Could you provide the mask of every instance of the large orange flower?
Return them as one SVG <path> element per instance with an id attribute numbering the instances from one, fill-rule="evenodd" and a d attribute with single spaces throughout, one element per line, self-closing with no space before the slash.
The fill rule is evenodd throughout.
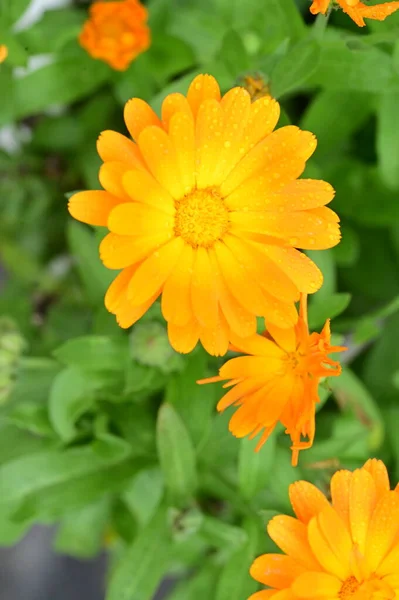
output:
<path id="1" fill-rule="evenodd" d="M 329 353 L 345 350 L 345 348 L 331 346 L 329 321 L 327 321 L 321 333 L 309 334 L 306 313 L 306 298 L 301 298 L 301 304 L 299 320 L 293 328 L 283 329 L 268 324 L 268 338 L 258 335 L 245 339 L 232 338 L 232 342 L 236 350 L 250 355 L 231 359 L 221 367 L 218 376 L 197 382 L 206 383 L 225 380 L 230 380 L 224 387 L 232 387 L 220 401 L 217 408 L 221 411 L 234 404 L 239 407 L 230 420 L 229 430 L 237 437 L 254 436 L 263 431 L 256 450 L 259 450 L 266 441 L 279 421 L 286 427 L 286 433 L 290 435 L 293 444 L 292 464 L 297 465 L 299 450 L 311 447 L 315 432 L 315 405 L 319 402 L 318 389 L 320 378 L 339 375 L 341 371 L 339 363 L 328 358 Z M 301 441 L 302 436 L 308 437 L 308 441 Z"/>
<path id="2" fill-rule="evenodd" d="M 116 70 L 125 70 L 135 58 L 149 47 L 150 41 L 150 33 L 146 24 L 147 18 L 147 9 L 137 0 L 121 0 L 113 2 L 94 2 L 90 8 L 90 17 L 85 23 L 79 37 L 79 41 L 83 48 L 94 58 L 103 60 Z"/>
<path id="3" fill-rule="evenodd" d="M 364 19 L 365 18 L 382 21 L 388 16 L 399 10 L 399 2 L 397 1 L 390 2 L 374 5 L 367 5 L 358 0 L 334 0 L 350 18 L 360 27 L 366 26 Z M 326 14 L 327 10 L 331 3 L 331 0 L 314 0 L 309 10 L 314 14 L 323 13 L 321 14 Z"/>
<path id="4" fill-rule="evenodd" d="M 399 491 L 390 491 L 388 475 L 384 463 L 372 458 L 362 468 L 352 472 L 344 470 L 336 472 L 331 481 L 332 503 L 312 484 L 300 481 L 290 486 L 290 500 L 297 518 L 281 515 L 273 518 L 268 525 L 268 533 L 285 554 L 267 554 L 256 559 L 251 568 L 251 576 L 270 588 L 250 596 L 250 600 L 310 600 L 391 600 L 399 598 Z"/>
<path id="5" fill-rule="evenodd" d="M 99 175 L 104 191 L 81 192 L 71 198 L 68 209 L 75 218 L 90 224 L 106 226 L 110 231 L 101 244 L 100 255 L 105 265 L 112 269 L 123 269 L 109 289 L 105 299 L 106 307 L 115 314 L 121 327 L 129 327 L 142 316 L 162 293 L 162 312 L 167 321 L 170 342 L 177 351 L 190 352 L 199 339 L 210 354 L 225 355 L 231 335 L 247 338 L 256 332 L 256 316 L 266 316 L 269 323 L 283 328 L 291 327 L 298 321 L 295 306 L 301 292 L 315 292 L 322 284 L 322 275 L 314 263 L 296 248 L 324 249 L 335 245 L 340 239 L 338 216 L 324 205 L 332 200 L 334 191 L 327 182 L 306 179 L 296 180 L 317 145 L 314 136 L 291 125 L 272 132 L 279 118 L 279 104 L 268 96 L 251 103 L 249 93 L 241 87 L 231 89 L 222 99 L 217 82 L 209 75 L 200 75 L 192 83 L 186 96 L 171 93 L 163 102 L 161 119 L 140 99 L 130 99 L 125 108 L 125 122 L 135 142 L 113 131 L 102 132 L 98 142 L 98 151 L 104 162 Z"/>

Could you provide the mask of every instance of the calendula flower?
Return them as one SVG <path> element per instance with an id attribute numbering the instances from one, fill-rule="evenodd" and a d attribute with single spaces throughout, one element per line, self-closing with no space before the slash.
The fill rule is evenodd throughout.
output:
<path id="1" fill-rule="evenodd" d="M 198 381 L 198 383 L 208 383 L 225 380 L 229 380 L 224 387 L 232 387 L 217 405 L 219 412 L 232 405 L 239 406 L 230 421 L 229 429 L 236 437 L 241 438 L 249 435 L 253 439 L 258 433 L 263 432 L 256 448 L 257 452 L 267 440 L 279 421 L 283 424 L 292 441 L 292 465 L 297 465 L 299 450 L 311 447 L 315 433 L 315 406 L 319 402 L 318 387 L 321 378 L 340 375 L 341 369 L 339 363 L 328 357 L 329 353 L 346 350 L 342 347 L 330 346 L 330 326 L 328 320 L 321 333 L 309 333 L 306 312 L 306 298 L 302 296 L 298 322 L 293 328 L 283 329 L 269 324 L 267 337 L 259 335 L 244 339 L 232 338 L 232 343 L 235 349 L 248 355 L 231 359 L 224 364 L 219 371 L 219 376 Z M 307 441 L 301 441 L 302 436 L 307 437 Z"/>
<path id="2" fill-rule="evenodd" d="M 7 46 L 3 45 L 0 45 L 0 64 L 5 61 L 8 55 L 8 50 Z"/>
<path id="3" fill-rule="evenodd" d="M 336 600 L 393 600 L 399 597 L 399 499 L 398 488 L 391 492 L 387 471 L 383 463 L 375 458 L 367 461 L 363 467 L 352 472 L 346 470 L 336 471 L 331 480 L 331 502 L 313 485 L 305 481 L 300 481 L 291 485 L 289 491 L 291 502 L 296 518 L 280 515 L 273 518 L 268 525 L 268 533 L 284 554 L 266 554 L 256 559 L 250 570 L 252 577 L 269 588 L 252 595 L 249 600 L 297 600 L 305 599 Z"/>
<path id="4" fill-rule="evenodd" d="M 146 24 L 147 18 L 147 9 L 137 0 L 120 0 L 112 2 L 101 1 L 93 3 L 90 8 L 90 17 L 85 23 L 79 37 L 80 44 L 93 58 L 100 59 L 107 63 L 113 68 L 121 71 L 125 70 L 135 58 L 150 46 L 150 36 L 149 29 Z"/>
<path id="5" fill-rule="evenodd" d="M 364 18 L 382 21 L 388 16 L 399 10 L 399 1 L 390 2 L 374 5 L 367 5 L 358 0 L 333 0 L 333 4 L 336 3 L 360 28 L 366 25 Z M 331 3 L 330 0 L 314 0 L 309 10 L 314 14 L 320 13 L 325 14 Z"/>
<path id="6" fill-rule="evenodd" d="M 283 328 L 291 327 L 298 321 L 295 304 L 301 292 L 315 292 L 322 284 L 322 275 L 313 262 L 296 248 L 328 249 L 340 240 L 338 217 L 325 205 L 333 199 L 334 191 L 328 183 L 310 179 L 296 180 L 317 145 L 314 136 L 291 125 L 272 132 L 279 118 L 279 104 L 268 96 L 252 103 L 247 91 L 237 86 L 221 97 L 219 87 L 213 76 L 200 75 L 192 82 L 186 97 L 177 93 L 167 96 L 163 103 L 161 120 L 145 102 L 135 97 L 125 106 L 125 122 L 134 142 L 113 131 L 102 132 L 98 142 L 98 151 L 104 162 L 99 177 L 105 191 L 80 192 L 70 199 L 69 210 L 75 218 L 90 224 L 106 226 L 110 231 L 99 247 L 101 259 L 109 269 L 123 269 L 109 289 L 105 299 L 107 309 L 116 315 L 119 326 L 127 328 L 138 320 L 162 293 L 162 313 L 168 323 L 170 344 L 179 352 L 191 352 L 199 339 L 210 354 L 221 355 L 226 353 L 231 335 L 242 337 L 253 335 L 256 330 L 256 316 L 266 316 L 270 323 Z"/>

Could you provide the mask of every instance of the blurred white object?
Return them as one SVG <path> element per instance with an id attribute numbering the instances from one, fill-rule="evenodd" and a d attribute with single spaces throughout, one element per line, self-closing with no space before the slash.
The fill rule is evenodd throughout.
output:
<path id="1" fill-rule="evenodd" d="M 60 8 L 65 7 L 71 4 L 71 0 L 31 0 L 31 2 L 27 9 L 20 18 L 15 25 L 14 28 L 15 31 L 20 31 L 26 29 L 39 20 L 45 11 Z"/>

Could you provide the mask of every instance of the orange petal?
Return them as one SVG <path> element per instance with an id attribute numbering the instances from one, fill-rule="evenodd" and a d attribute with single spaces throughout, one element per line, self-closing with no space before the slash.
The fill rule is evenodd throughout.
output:
<path id="1" fill-rule="evenodd" d="M 337 598 L 342 585 L 341 581 L 335 577 L 326 573 L 314 572 L 309 572 L 301 574 L 292 585 L 292 590 L 297 597 L 302 598 L 318 598 L 316 599 L 324 598 L 333 599 Z"/>
<path id="2" fill-rule="evenodd" d="M 102 241 L 100 245 L 100 257 L 106 267 L 113 269 L 120 269 L 134 264 L 144 259 L 158 248 L 168 241 L 168 235 L 164 233 L 150 236 L 120 236 L 110 232 Z"/>
<path id="3" fill-rule="evenodd" d="M 285 352 L 280 349 L 274 342 L 260 335 L 255 335 L 243 338 L 240 337 L 233 333 L 230 338 L 232 344 L 241 352 L 252 355 L 278 358 L 283 361 L 285 358 Z"/>
<path id="4" fill-rule="evenodd" d="M 346 527 L 344 522 L 333 508 L 329 504 L 316 517 L 321 533 L 328 542 L 329 546 L 335 555 L 341 562 L 349 564 L 350 562 L 352 551 L 352 540 Z"/>
<path id="5" fill-rule="evenodd" d="M 350 482 L 349 499 L 349 510 L 350 530 L 354 544 L 358 545 L 360 551 L 364 556 L 368 528 L 370 521 L 376 502 L 376 493 L 374 481 L 371 475 L 364 469 L 359 469 L 354 471 Z"/>
<path id="6" fill-rule="evenodd" d="M 289 245 L 297 248 L 310 249 L 327 249 L 339 243 L 340 239 L 339 225 L 323 218 L 326 215 L 318 216 L 309 210 L 285 213 L 269 212 L 230 212 L 230 220 L 234 225 L 235 230 L 244 230 L 261 233 L 279 238 L 285 241 Z"/>
<path id="7" fill-rule="evenodd" d="M 216 79 L 212 76 L 205 74 L 196 76 L 190 85 L 187 95 L 187 99 L 191 107 L 194 117 L 196 117 L 201 103 L 206 100 L 213 99 L 219 102 L 220 98 L 220 89 Z"/>
<path id="8" fill-rule="evenodd" d="M 233 170 L 221 186 L 221 192 L 223 196 L 228 195 L 246 180 L 257 175 L 262 171 L 262 176 L 268 181 L 278 181 L 278 186 L 282 187 L 290 181 L 297 178 L 303 172 L 306 160 L 312 155 L 316 147 L 316 141 L 314 135 L 309 132 L 303 131 L 294 126 L 286 126 L 275 131 L 260 142 L 247 154 Z"/>
<path id="9" fill-rule="evenodd" d="M 117 308 L 127 289 L 129 283 L 137 267 L 136 264 L 135 266 L 126 268 L 121 271 L 114 280 L 109 287 L 106 293 L 104 301 L 106 307 L 108 311 L 115 314 Z"/>
<path id="10" fill-rule="evenodd" d="M 149 236 L 163 233 L 172 239 L 173 234 L 174 218 L 171 216 L 143 204 L 138 203 L 126 202 L 114 208 L 109 215 L 108 224 L 109 230 L 119 235 L 136 236 Z"/>
<path id="11" fill-rule="evenodd" d="M 134 200 L 155 208 L 170 215 L 175 215 L 174 201 L 171 195 L 146 171 L 140 171 L 134 170 L 126 173 L 123 178 L 123 186 L 127 193 L 130 200 Z"/>
<path id="12" fill-rule="evenodd" d="M 272 599 L 273 595 L 277 595 L 275 590 L 263 590 L 258 592 L 257 592 L 249 597 L 248 600 L 267 600 Z"/>
<path id="13" fill-rule="evenodd" d="M 223 315 L 219 314 L 219 320 L 210 328 L 200 328 L 200 340 L 205 350 L 212 356 L 222 356 L 226 354 L 229 346 L 229 329 Z"/>
<path id="14" fill-rule="evenodd" d="M 124 116 L 125 122 L 130 134 L 134 140 L 138 141 L 140 134 L 146 127 L 153 126 L 162 127 L 162 123 L 156 114 L 146 102 L 139 98 L 133 98 L 126 103 L 124 110 Z"/>
<path id="15" fill-rule="evenodd" d="M 68 205 L 68 209 L 71 216 L 78 220 L 88 224 L 107 227 L 108 217 L 113 208 L 120 204 L 121 200 L 105 191 L 100 190 L 98 191 L 85 191 L 74 194 L 69 200 Z"/>
<path id="16" fill-rule="evenodd" d="M 127 163 L 130 167 L 135 168 L 142 169 L 144 165 L 137 146 L 125 136 L 110 130 L 103 131 L 97 141 L 97 150 L 99 155 L 104 162 L 112 161 Z"/>
<path id="17" fill-rule="evenodd" d="M 244 142 L 244 150 L 243 155 L 260 141 L 272 132 L 277 124 L 280 116 L 280 107 L 277 101 L 269 96 L 259 98 L 259 99 L 252 103 L 243 138 Z"/>
<path id="18" fill-rule="evenodd" d="M 238 383 L 224 395 L 217 405 L 217 410 L 220 412 L 224 411 L 227 407 L 241 399 L 245 399 L 245 397 L 255 392 L 261 388 L 264 384 L 264 377 L 257 377 L 259 378 L 251 377 L 253 378 L 246 379 Z"/>
<path id="19" fill-rule="evenodd" d="M 155 178 L 175 199 L 179 199 L 184 196 L 185 190 L 179 177 L 176 152 L 168 134 L 163 130 L 154 126 L 150 126 L 143 130 L 140 135 L 138 141 L 139 148 L 148 167 Z"/>
<path id="20" fill-rule="evenodd" d="M 162 104 L 162 108 L 161 112 L 162 116 L 162 122 L 164 127 L 167 132 L 169 129 L 170 122 L 173 116 L 178 113 L 183 113 L 193 121 L 193 115 L 189 104 L 186 97 L 180 93 L 174 93 L 167 95 Z"/>
<path id="21" fill-rule="evenodd" d="M 315 517 L 308 523 L 308 538 L 313 553 L 317 558 L 318 562 L 322 565 L 323 569 L 343 581 L 350 576 L 350 566 L 348 562 L 345 562 L 344 558 L 341 560 L 336 556 L 321 530 L 317 517 Z M 313 594 L 318 596 L 321 594 Z"/>
<path id="22" fill-rule="evenodd" d="M 111 162 L 107 162 L 102 165 L 99 172 L 99 180 L 102 186 L 106 191 L 119 198 L 121 202 L 124 201 L 129 201 L 130 199 L 122 184 L 123 177 L 130 167 L 126 163 L 113 161 Z"/>
<path id="23" fill-rule="evenodd" d="M 207 250 L 203 247 L 199 247 L 195 250 L 194 259 L 191 294 L 192 294 L 192 305 L 194 314 L 196 319 L 202 327 L 210 329 L 219 323 L 218 298 L 212 266 Z"/>
<path id="24" fill-rule="evenodd" d="M 224 96 L 220 104 L 224 115 L 223 122 L 222 145 L 221 152 L 217 162 L 214 181 L 216 185 L 220 185 L 233 168 L 241 159 L 245 151 L 244 145 L 245 141 L 244 136 L 247 122 L 251 107 L 251 101 L 249 93 L 244 89 L 239 87 L 235 87 L 227 92 Z"/>
<path id="25" fill-rule="evenodd" d="M 313 208 L 324 206 L 333 200 L 335 193 L 334 188 L 328 183 L 322 180 L 302 179 L 298 179 L 289 183 L 280 191 L 270 196 L 269 204 L 271 209 L 273 207 L 283 209 L 286 211 L 292 211 L 307 210 Z"/>
<path id="26" fill-rule="evenodd" d="M 310 12 L 313 14 L 320 14 L 318 13 L 326 14 L 328 8 L 331 0 L 314 0 L 310 8 Z"/>
<path id="27" fill-rule="evenodd" d="M 390 490 L 390 486 L 388 474 L 386 467 L 381 460 L 373 459 L 369 459 L 362 468 L 370 473 L 373 478 L 376 490 L 377 498 L 381 496 L 386 492 Z"/>
<path id="28" fill-rule="evenodd" d="M 195 187 L 195 146 L 194 123 L 192 117 L 184 113 L 179 112 L 174 115 L 170 122 L 169 134 L 171 142 L 175 150 L 176 156 L 176 160 L 179 176 L 184 193 L 188 193 Z"/>
<path id="29" fill-rule="evenodd" d="M 304 523 L 292 517 L 284 515 L 278 515 L 269 522 L 267 529 L 269 535 L 282 551 L 309 570 L 318 570 L 320 566 L 311 551 L 307 538 L 307 529 Z"/>
<path id="30" fill-rule="evenodd" d="M 278 376 L 281 374 L 282 363 L 281 358 L 271 357 L 247 356 L 232 358 L 220 368 L 219 375 L 224 379 L 238 379 L 250 377 L 256 377 L 265 376 L 265 378 L 270 374 Z"/>
<path id="31" fill-rule="evenodd" d="M 260 315 L 264 314 L 266 305 L 262 291 L 259 285 L 250 275 L 234 256 L 224 243 L 220 242 L 216 242 L 214 246 L 216 257 L 221 273 L 226 284 L 232 294 L 239 303 L 247 310 L 255 315 Z"/>
<path id="32" fill-rule="evenodd" d="M 399 545 L 397 542 L 392 549 L 383 560 L 378 569 L 378 577 L 384 577 L 393 573 L 397 572 L 399 561 Z"/>
<path id="33" fill-rule="evenodd" d="M 271 260 L 275 262 L 293 282 L 301 293 L 313 293 L 321 287 L 323 280 L 322 274 L 318 267 L 304 254 L 294 248 L 290 248 L 273 246 L 265 246 L 263 250 Z"/>
<path id="34" fill-rule="evenodd" d="M 164 283 L 168 276 L 174 268 L 183 250 L 184 244 L 182 238 L 174 238 L 155 252 L 140 265 L 133 276 L 128 289 L 128 296 L 131 300 L 133 304 L 141 304 L 162 288 Z"/>
<path id="35" fill-rule="evenodd" d="M 226 234 L 223 239 L 224 242 L 232 252 L 238 261 L 246 267 L 254 279 L 259 282 L 263 289 L 280 300 L 290 303 L 299 300 L 299 294 L 298 290 L 290 278 L 263 252 L 263 248 L 234 235 Z"/>
<path id="36" fill-rule="evenodd" d="M 399 532 L 399 496 L 394 492 L 388 492 L 379 501 L 371 519 L 369 526 L 366 543 L 365 556 L 370 572 L 376 572 L 380 564 L 393 546 Z"/>
<path id="37" fill-rule="evenodd" d="M 296 515 L 303 523 L 307 524 L 311 519 L 325 508 L 329 504 L 327 499 L 322 492 L 311 483 L 304 481 L 299 481 L 290 485 L 289 490 L 289 496 L 294 511 Z"/>
<path id="38" fill-rule="evenodd" d="M 139 305 L 132 305 L 131 301 L 126 296 L 120 303 L 115 313 L 117 322 L 120 327 L 124 329 L 128 328 L 138 321 L 147 311 L 155 301 L 159 294 L 155 294 L 145 302 Z"/>
<path id="39" fill-rule="evenodd" d="M 162 312 L 165 319 L 175 325 L 180 326 L 186 325 L 190 321 L 194 320 L 193 311 L 191 301 L 191 282 L 193 269 L 194 255 L 194 250 L 190 245 L 186 244 L 183 249 L 178 262 L 173 270 L 165 282 L 162 295 Z"/>
<path id="40" fill-rule="evenodd" d="M 218 293 L 219 301 L 221 310 L 232 332 L 237 335 L 244 338 L 255 334 L 257 327 L 256 317 L 239 304 L 229 290 L 222 276 L 213 250 L 208 250 L 209 256 L 211 261 Z"/>
<path id="41" fill-rule="evenodd" d="M 340 470 L 333 475 L 331 481 L 331 488 L 332 504 L 334 508 L 349 528 L 349 503 L 351 482 L 353 475 L 350 471 L 344 470 Z"/>
<path id="42" fill-rule="evenodd" d="M 192 351 L 196 345 L 199 339 L 199 325 L 194 321 L 192 321 L 181 327 L 169 322 L 168 325 L 168 333 L 170 344 L 177 352 L 188 353 Z"/>
<path id="43" fill-rule="evenodd" d="M 373 19 L 373 20 L 384 21 L 387 16 L 389 16 L 398 10 L 399 10 L 399 2 L 385 2 L 384 3 L 370 6 L 364 4 L 360 2 L 356 5 L 356 8 L 361 17 Z"/>
<path id="44" fill-rule="evenodd" d="M 278 554 L 266 554 L 257 558 L 253 563 L 250 569 L 250 573 L 253 578 L 263 584 L 274 588 L 281 589 L 289 588 L 294 580 L 303 573 L 304 568 L 290 557 Z"/>
<path id="45" fill-rule="evenodd" d="M 219 103 L 215 100 L 205 100 L 199 108 L 196 124 L 196 141 L 197 145 L 196 166 L 196 171 L 197 187 L 202 189 L 216 185 L 216 171 L 222 151 L 223 145 L 224 117 L 222 109 Z"/>
<path id="46" fill-rule="evenodd" d="M 274 324 L 268 323 L 267 326 L 267 331 L 268 333 L 278 345 L 282 349 L 287 352 L 293 352 L 296 350 L 297 340 L 296 335 L 295 328 L 283 328 L 275 326 Z"/>

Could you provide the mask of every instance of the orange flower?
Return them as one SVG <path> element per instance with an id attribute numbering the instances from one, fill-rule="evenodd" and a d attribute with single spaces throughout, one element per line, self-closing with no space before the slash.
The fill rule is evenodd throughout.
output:
<path id="1" fill-rule="evenodd" d="M 178 93 L 167 96 L 162 105 L 162 121 L 144 101 L 134 98 L 125 107 L 125 122 L 136 143 L 113 131 L 102 132 L 98 142 L 98 151 L 105 164 L 100 168 L 100 181 L 105 190 L 81 192 L 70 198 L 69 211 L 75 218 L 89 224 L 107 226 L 110 232 L 100 245 L 100 255 L 107 268 L 123 269 L 109 289 L 104 302 L 108 310 L 115 314 L 121 327 L 129 327 L 141 317 L 162 293 L 162 313 L 167 321 L 170 342 L 178 352 L 191 352 L 199 339 L 210 354 L 221 355 L 226 353 L 231 335 L 245 337 L 256 333 L 256 315 L 267 317 L 269 323 L 282 327 L 293 327 L 298 318 L 295 304 L 301 292 L 315 292 L 322 284 L 322 275 L 312 261 L 293 247 L 321 249 L 335 245 L 340 239 L 338 217 L 325 205 L 333 199 L 334 191 L 328 183 L 315 180 L 297 180 L 316 145 L 314 136 L 293 126 L 284 127 L 272 133 L 279 118 L 279 104 L 268 96 L 252 102 L 247 91 L 239 87 L 232 89 L 221 100 L 219 86 L 213 77 L 201 74 L 192 83 L 186 97 Z"/>
<path id="2" fill-rule="evenodd" d="M 8 55 L 8 50 L 7 46 L 3 45 L 0 45 L 0 64 L 5 61 Z"/>
<path id="3" fill-rule="evenodd" d="M 362 27 L 366 25 L 364 18 L 367 18 L 382 21 L 388 16 L 399 10 L 399 1 L 390 2 L 374 5 L 366 5 L 359 0 L 335 0 L 345 13 L 349 15 L 352 20 L 360 27 Z M 309 10 L 314 14 L 320 13 L 325 14 L 330 4 L 330 0 L 314 0 Z"/>
<path id="4" fill-rule="evenodd" d="M 121 0 L 113 2 L 94 2 L 90 8 L 90 18 L 85 23 L 79 37 L 80 45 L 94 58 L 103 60 L 113 68 L 121 71 L 125 70 L 135 58 L 149 47 L 150 41 L 150 33 L 146 25 L 147 17 L 147 10 L 141 4 L 139 0 Z"/>
<path id="5" fill-rule="evenodd" d="M 315 432 L 315 404 L 319 402 L 318 385 L 321 378 L 331 376 L 338 376 L 341 371 L 339 363 L 329 358 L 328 353 L 345 350 L 345 348 L 331 346 L 329 321 L 327 321 L 321 333 L 309 334 L 306 311 L 306 298 L 302 297 L 298 323 L 290 329 L 282 329 L 268 324 L 268 338 L 258 335 L 245 339 L 232 338 L 232 342 L 236 350 L 251 355 L 231 359 L 220 368 L 218 376 L 197 382 L 206 383 L 224 380 L 230 380 L 224 387 L 233 387 L 220 401 L 217 408 L 221 411 L 234 404 L 240 406 L 230 420 L 229 430 L 237 437 L 242 438 L 249 434 L 251 438 L 264 431 L 256 448 L 257 452 L 266 441 L 279 421 L 286 427 L 286 433 L 290 435 L 293 445 L 292 465 L 297 466 L 299 450 L 311 448 Z M 309 441 L 301 442 L 301 436 L 306 436 Z"/>
<path id="6" fill-rule="evenodd" d="M 331 481 L 332 503 L 313 485 L 305 481 L 296 482 L 289 487 L 290 498 L 296 518 L 280 515 L 273 518 L 268 525 L 268 533 L 285 554 L 266 554 L 256 559 L 250 570 L 252 577 L 270 588 L 252 595 L 249 600 L 305 600 L 392 600 L 399 597 L 399 502 L 398 485 L 395 491 L 390 491 L 387 470 L 381 461 L 371 459 L 361 468 L 353 472 L 342 470 L 335 473 Z"/>

